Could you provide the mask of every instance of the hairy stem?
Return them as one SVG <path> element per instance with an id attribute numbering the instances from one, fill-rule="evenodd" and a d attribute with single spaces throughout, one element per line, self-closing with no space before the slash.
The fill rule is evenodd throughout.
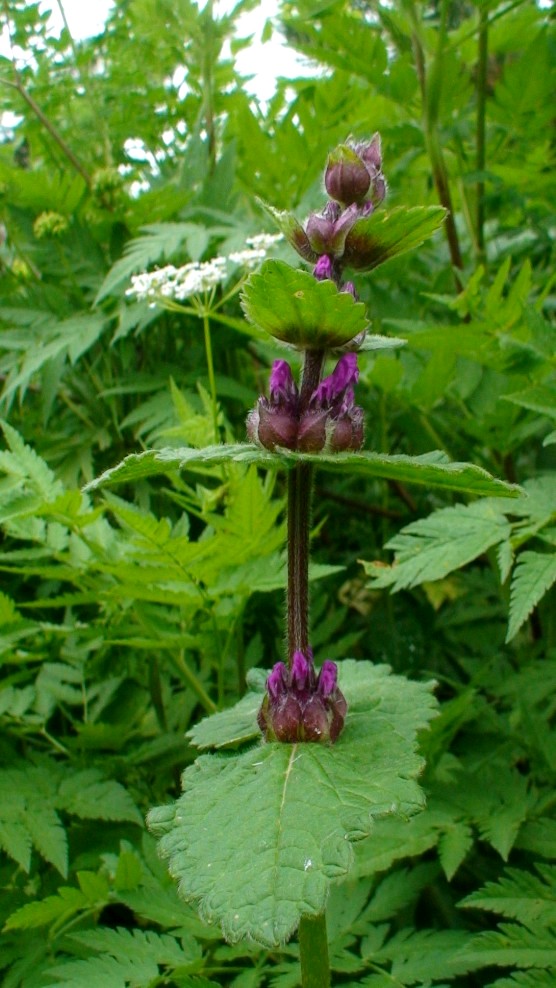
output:
<path id="1" fill-rule="evenodd" d="M 317 916 L 303 916 L 300 921 L 299 932 L 299 939 L 302 988 L 330 988 L 330 973 L 326 924 L 326 917 L 323 913 Z"/>
<path id="2" fill-rule="evenodd" d="M 291 664 L 294 651 L 302 651 L 305 655 L 309 646 L 309 595 L 308 578 L 309 572 L 310 524 L 312 489 L 312 465 L 299 463 L 291 470 L 288 477 L 288 577 L 287 600 L 287 633 L 288 659 Z M 312 393 L 319 383 L 324 361 L 324 351 L 306 351 L 300 394 L 300 415 L 307 408 Z"/>
<path id="3" fill-rule="evenodd" d="M 306 654 L 309 644 L 309 592 L 308 585 L 310 510 L 312 478 L 312 466 L 298 463 L 290 472 L 288 478 L 288 565 L 287 620 L 288 657 L 291 664 L 294 651 L 301 651 Z"/>

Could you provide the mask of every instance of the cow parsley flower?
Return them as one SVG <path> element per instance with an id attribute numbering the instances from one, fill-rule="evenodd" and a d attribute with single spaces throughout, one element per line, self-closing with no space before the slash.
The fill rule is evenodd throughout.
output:
<path id="1" fill-rule="evenodd" d="M 134 296 L 139 301 L 147 300 L 153 304 L 158 300 L 168 299 L 180 302 L 188 298 L 209 292 L 227 278 L 227 257 L 216 257 L 206 262 L 190 262 L 178 268 L 171 264 L 151 272 L 146 272 L 132 276 L 131 286 L 126 292 L 126 296 Z"/>
<path id="2" fill-rule="evenodd" d="M 272 248 L 275 244 L 283 239 L 283 234 L 272 234 L 262 233 L 246 238 L 246 244 L 256 250 L 262 250 L 266 252 Z"/>
<path id="3" fill-rule="evenodd" d="M 233 252 L 229 255 L 229 259 L 236 264 L 245 266 L 248 270 L 252 270 L 256 269 L 261 261 L 265 259 L 267 251 L 263 249 L 245 249 L 241 251 Z"/>

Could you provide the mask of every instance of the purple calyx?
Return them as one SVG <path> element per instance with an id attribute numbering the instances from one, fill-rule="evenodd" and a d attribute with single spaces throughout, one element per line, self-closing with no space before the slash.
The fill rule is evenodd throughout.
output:
<path id="1" fill-rule="evenodd" d="M 335 742 L 342 730 L 347 710 L 346 700 L 337 685 L 337 665 L 330 660 L 325 660 L 317 675 L 314 668 L 311 650 L 305 652 L 297 651 L 293 654 L 290 669 L 282 662 L 276 663 L 267 679 L 267 691 L 258 715 L 258 723 L 266 740 L 286 743 L 307 742 L 318 743 Z"/>
<path id="2" fill-rule="evenodd" d="M 356 450 L 362 446 L 364 435 L 364 422 L 362 409 L 355 405 L 354 387 L 358 379 L 357 355 L 351 351 L 341 357 L 332 373 L 321 381 L 311 395 L 305 409 L 300 409 L 300 397 L 288 363 L 283 360 L 275 361 L 270 376 L 269 398 L 261 397 L 247 418 L 247 432 L 250 439 L 272 451 L 278 447 L 305 452 L 319 452 L 325 450 L 336 452 Z"/>

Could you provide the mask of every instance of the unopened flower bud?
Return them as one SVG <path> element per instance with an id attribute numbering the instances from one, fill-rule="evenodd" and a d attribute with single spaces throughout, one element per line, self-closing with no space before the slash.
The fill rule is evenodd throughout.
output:
<path id="1" fill-rule="evenodd" d="M 69 222 L 66 216 L 54 211 L 44 211 L 35 220 L 33 226 L 33 232 L 36 239 L 55 238 L 60 237 L 69 229 Z"/>
<path id="2" fill-rule="evenodd" d="M 344 252 L 346 238 L 351 228 L 360 216 L 359 208 L 353 204 L 333 218 L 337 210 L 324 210 L 321 214 L 314 213 L 309 216 L 305 230 L 311 248 L 320 255 L 326 254 L 330 257 L 341 257 Z"/>
<path id="3" fill-rule="evenodd" d="M 365 164 L 353 148 L 348 145 L 340 145 L 329 155 L 325 175 L 325 184 L 327 192 L 332 199 L 346 205 L 363 201 L 370 187 L 371 177 Z"/>
<path id="4" fill-rule="evenodd" d="M 333 270 L 333 265 L 329 256 L 325 254 L 319 257 L 314 269 L 313 274 L 316 279 L 320 281 L 325 280 L 329 280 L 332 278 Z"/>
<path id="5" fill-rule="evenodd" d="M 295 696 L 288 694 L 275 708 L 272 713 L 272 717 L 269 723 L 270 728 L 274 736 L 274 740 L 285 743 L 300 740 L 300 727 L 303 716 L 302 709 L 298 700 Z"/>
<path id="6" fill-rule="evenodd" d="M 355 301 L 359 301 L 359 297 L 354 284 L 351 280 L 342 284 L 340 288 L 340 292 L 344 293 L 351 294 Z"/>
<path id="7" fill-rule="evenodd" d="M 277 446 L 295 450 L 298 427 L 298 392 L 288 363 L 282 359 L 274 362 L 270 378 L 270 398 L 261 397 L 252 411 L 248 414 L 246 426 L 248 438 L 273 452 Z"/>
<path id="8" fill-rule="evenodd" d="M 350 142 L 338 146 L 329 156 L 325 176 L 325 183 L 328 194 L 334 199 L 346 206 L 356 203 L 362 206 L 366 199 L 377 205 L 384 199 L 386 192 L 386 183 L 381 170 L 382 166 L 381 144 L 378 132 L 370 141 L 354 143 Z"/>
<path id="9" fill-rule="evenodd" d="M 325 704 L 317 693 L 310 697 L 305 706 L 303 712 L 303 718 L 304 740 L 308 742 L 320 742 L 323 738 L 328 740 L 329 736 L 330 716 Z"/>
<path id="10" fill-rule="evenodd" d="M 289 672 L 283 663 L 277 663 L 268 677 L 266 694 L 258 714 L 257 720 L 266 740 L 288 743 L 305 742 L 320 743 L 336 741 L 342 729 L 347 711 L 345 698 L 337 686 L 337 667 L 332 661 L 326 659 L 317 677 L 313 666 L 311 650 L 306 652 L 296 651 L 292 658 L 291 668 Z"/>

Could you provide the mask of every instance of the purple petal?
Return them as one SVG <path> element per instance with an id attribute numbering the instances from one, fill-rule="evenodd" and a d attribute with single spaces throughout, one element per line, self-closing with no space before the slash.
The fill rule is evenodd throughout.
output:
<path id="1" fill-rule="evenodd" d="M 331 220 L 319 214 L 314 213 L 309 216 L 306 227 L 306 233 L 311 246 L 316 251 L 321 255 L 326 253 L 331 246 L 334 237 L 335 223 Z"/>
<path id="2" fill-rule="evenodd" d="M 332 200 L 329 200 L 323 209 L 322 214 L 326 219 L 330 220 L 335 223 L 338 219 L 342 211 L 342 209 L 339 203 Z"/>
<path id="3" fill-rule="evenodd" d="M 290 675 L 292 687 L 298 690 L 302 690 L 306 689 L 309 683 L 312 669 L 310 662 L 306 658 L 301 651 L 296 651 L 293 656 Z"/>
<path id="4" fill-rule="evenodd" d="M 318 678 L 318 692 L 324 697 L 328 697 L 333 693 L 337 686 L 337 664 L 330 660 L 325 660 L 322 665 Z"/>
<path id="5" fill-rule="evenodd" d="M 267 680 L 267 689 L 270 696 L 275 701 L 278 697 L 286 692 L 287 672 L 286 665 L 282 662 L 277 662 L 274 666 Z"/>
<path id="6" fill-rule="evenodd" d="M 340 288 L 340 292 L 352 295 L 352 296 L 357 302 L 359 297 L 356 291 L 354 283 L 350 281 L 346 281 L 348 282 L 343 283 Z"/>
<path id="7" fill-rule="evenodd" d="M 319 406 L 329 406 L 343 396 L 348 386 L 357 383 L 359 375 L 356 353 L 347 353 L 340 358 L 332 374 L 322 381 L 312 394 L 310 402 Z"/>
<path id="8" fill-rule="evenodd" d="M 269 388 L 270 394 L 270 398 L 273 403 L 278 403 L 282 401 L 289 402 L 297 397 L 297 388 L 293 378 L 291 368 L 287 361 L 283 360 L 276 360 L 273 364 L 270 376 Z"/>
<path id="9" fill-rule="evenodd" d="M 381 140 L 380 135 L 377 131 L 373 136 L 369 142 L 360 142 L 354 146 L 354 150 L 370 169 L 380 170 L 382 165 Z"/>
<path id="10" fill-rule="evenodd" d="M 328 280 L 332 278 L 333 267 L 332 262 L 329 256 L 323 253 L 319 258 L 313 272 L 314 277 L 318 280 Z"/>
<path id="11" fill-rule="evenodd" d="M 349 384 L 345 390 L 338 413 L 339 417 L 349 415 L 354 406 L 355 397 L 353 385 Z"/>

